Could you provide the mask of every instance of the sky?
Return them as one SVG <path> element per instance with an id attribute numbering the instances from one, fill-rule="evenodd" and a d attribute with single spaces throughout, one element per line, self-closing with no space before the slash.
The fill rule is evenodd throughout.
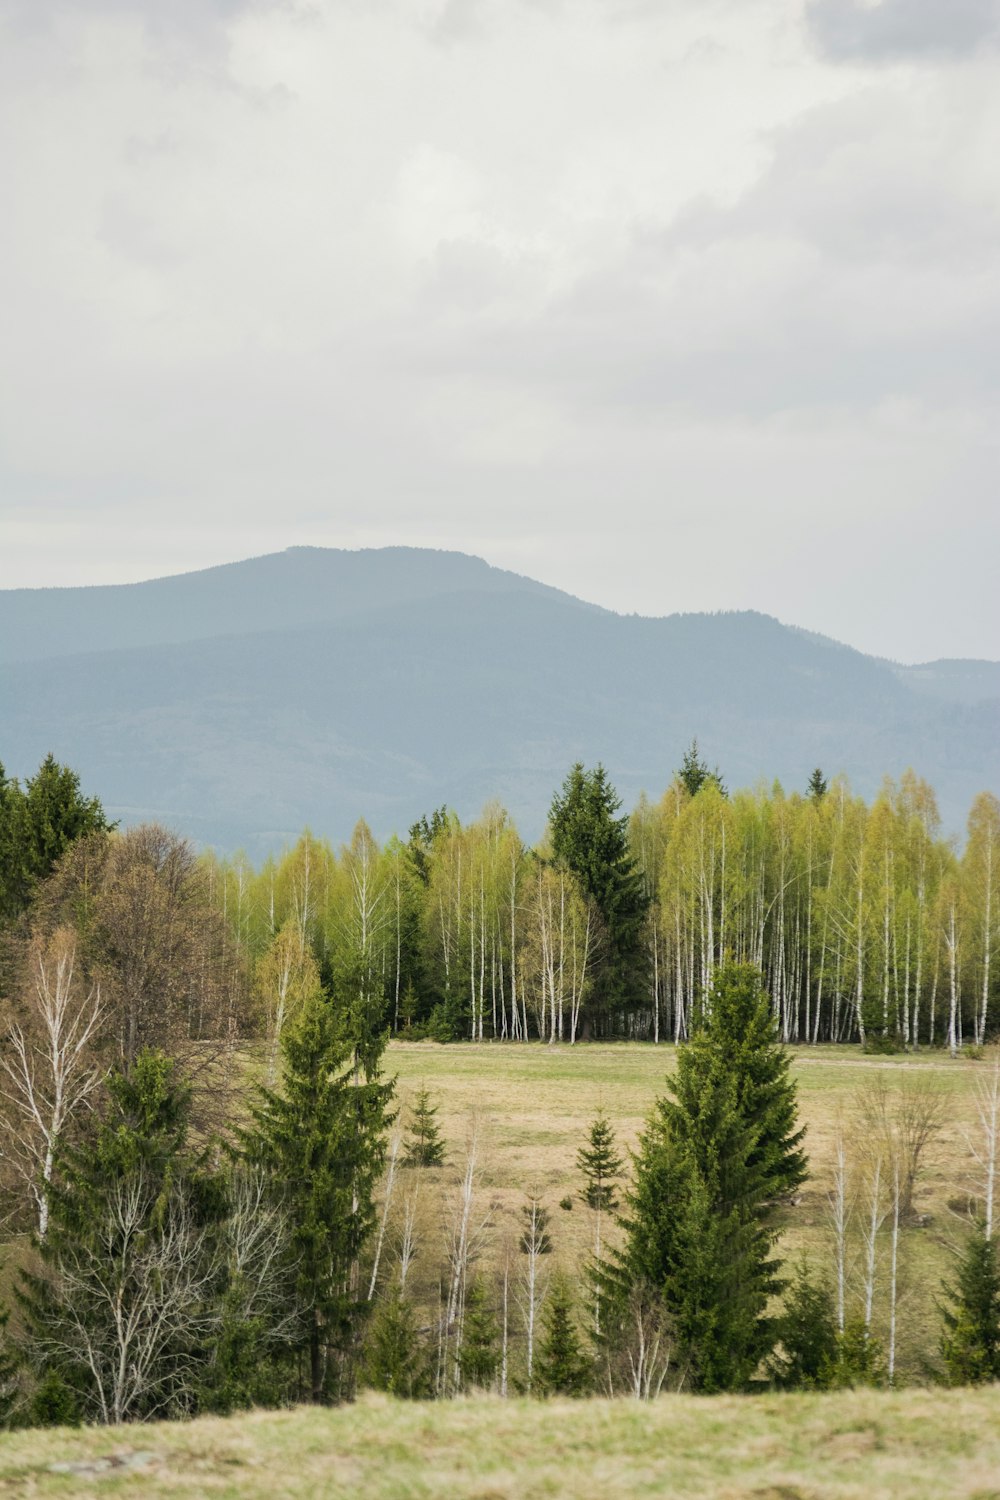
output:
<path id="1" fill-rule="evenodd" d="M 131 581 L 304 544 L 354 547 L 405 544 L 462 549 L 625 613 L 754 608 L 899 661 L 1000 654 L 1000 0 L 169 0 L 0 0 L 0 588 Z"/>

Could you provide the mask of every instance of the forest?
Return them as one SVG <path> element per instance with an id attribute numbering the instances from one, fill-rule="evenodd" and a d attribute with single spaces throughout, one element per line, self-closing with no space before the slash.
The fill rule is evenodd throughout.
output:
<path id="1" fill-rule="evenodd" d="M 7 1253 L 5 1310 L 0 1313 L 0 1418 L 14 1425 L 120 1421 L 349 1398 L 365 1386 L 408 1397 L 448 1397 L 464 1391 L 652 1397 L 667 1389 L 716 1392 L 892 1383 L 896 1377 L 899 1256 L 926 1219 L 914 1205 L 923 1152 L 941 1126 L 941 1098 L 914 1084 L 856 1099 L 851 1133 L 840 1127 L 827 1194 L 833 1254 L 791 1268 L 780 1249 L 789 1210 L 810 1176 L 789 1043 L 860 1043 L 867 1053 L 939 1048 L 976 1060 L 993 1037 L 1000 803 L 986 792 L 974 802 L 962 853 L 941 837 L 932 790 L 909 774 L 868 805 L 817 769 L 803 791 L 730 792 L 693 743 L 662 799 L 625 813 L 603 768 L 572 767 L 554 796 L 544 841 L 529 850 L 499 805 L 468 826 L 441 808 L 380 848 L 363 822 L 339 851 L 311 835 L 256 870 L 244 858 L 219 859 L 155 824 L 116 830 L 74 772 L 49 758 L 24 785 L 0 774 L 0 1189 Z M 487 1139 L 474 1118 L 446 1173 L 437 1097 L 422 1083 L 401 1100 L 386 1048 L 397 1041 L 495 1043 L 496 1068 L 525 1044 L 663 1043 L 672 1067 L 629 1157 L 605 1108 L 594 1111 L 576 1145 L 574 1194 L 588 1225 L 583 1255 L 551 1272 L 555 1206 L 526 1178 L 503 1236 L 485 1253 L 497 1207 L 482 1205 Z M 1000 1377 L 1000 1282 L 993 1221 L 1000 1124 L 1000 1068 L 977 1084 L 976 1188 L 962 1202 L 963 1228 L 925 1375 L 957 1385 Z M 444 1240 L 429 1265 L 419 1194 L 446 1203 Z"/>
<path id="2" fill-rule="evenodd" d="M 760 968 L 785 1042 L 857 1041 L 874 1048 L 981 1045 L 992 1027 L 998 984 L 1000 801 L 983 791 L 971 807 L 963 852 L 943 838 L 933 790 L 910 771 L 868 805 L 840 777 L 828 784 L 819 770 L 801 792 L 786 794 L 779 785 L 727 794 L 720 775 L 706 766 L 694 743 L 664 795 L 624 815 L 604 770 L 574 767 L 554 801 L 547 833 L 538 848 L 528 849 L 499 803 L 465 826 L 442 808 L 379 848 L 363 821 L 340 851 L 306 832 L 293 849 L 255 870 L 244 858 L 204 861 L 214 903 L 255 974 L 262 1021 L 275 1042 L 296 994 L 295 955 L 309 953 L 324 973 L 364 972 L 366 992 L 394 1034 L 452 1040 L 684 1039 L 714 970 L 727 956 Z"/>

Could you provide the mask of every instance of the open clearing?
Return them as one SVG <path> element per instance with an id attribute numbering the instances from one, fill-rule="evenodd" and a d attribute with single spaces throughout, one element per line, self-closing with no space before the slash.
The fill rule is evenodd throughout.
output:
<path id="1" fill-rule="evenodd" d="M 892 1090 L 909 1080 L 943 1092 L 942 1128 L 930 1148 L 915 1198 L 921 1224 L 905 1229 L 901 1254 L 900 1390 L 702 1399 L 668 1394 L 649 1406 L 622 1400 L 578 1403 L 483 1399 L 409 1405 L 365 1394 L 355 1406 L 334 1411 L 299 1410 L 112 1430 L 30 1431 L 0 1437 L 0 1495 L 268 1497 L 345 1496 L 391 1500 L 532 1500 L 544 1497 L 716 1496 L 734 1500 L 820 1500 L 826 1497 L 1000 1498 L 1000 1389 L 954 1392 L 921 1387 L 938 1342 L 940 1281 L 965 1228 L 954 1206 L 976 1184 L 969 1142 L 975 1124 L 975 1083 L 991 1074 L 994 1058 L 952 1060 L 938 1053 L 881 1060 L 850 1049 L 820 1049 L 792 1054 L 813 1176 L 784 1217 L 781 1250 L 791 1259 L 804 1250 L 814 1265 L 831 1269 L 827 1190 L 835 1131 L 852 1123 L 857 1090 L 882 1077 Z M 443 1169 L 400 1172 L 389 1222 L 382 1273 L 392 1276 L 402 1200 L 417 1193 L 419 1244 L 410 1289 L 432 1314 L 467 1137 L 475 1120 L 480 1137 L 477 1219 L 484 1224 L 479 1263 L 486 1270 L 517 1237 L 525 1194 L 537 1192 L 551 1213 L 552 1263 L 578 1270 L 590 1246 L 591 1218 L 580 1203 L 575 1154 L 596 1108 L 603 1105 L 625 1147 L 632 1147 L 675 1059 L 674 1048 L 624 1044 L 569 1047 L 394 1044 L 388 1049 L 387 1072 L 396 1074 L 403 1118 L 416 1087 L 425 1084 L 438 1104 L 449 1156 Z M 876 1296 L 875 1327 L 885 1326 L 885 1274 Z"/>
<path id="2" fill-rule="evenodd" d="M 403 1116 L 415 1089 L 423 1083 L 440 1105 L 439 1121 L 450 1151 L 444 1169 L 420 1175 L 421 1241 L 416 1280 L 428 1302 L 436 1289 L 455 1189 L 464 1162 L 465 1144 L 473 1119 L 480 1126 L 480 1216 L 489 1220 L 483 1239 L 483 1260 L 486 1264 L 520 1233 L 520 1209 L 528 1192 L 538 1193 L 550 1212 L 555 1264 L 574 1272 L 585 1258 L 591 1241 L 591 1218 L 578 1199 L 581 1183 L 574 1157 L 597 1107 L 605 1108 L 623 1146 L 632 1147 L 676 1057 L 674 1047 L 624 1044 L 565 1047 L 394 1043 L 388 1051 L 387 1071 L 396 1073 Z M 942 1093 L 941 1130 L 928 1147 L 914 1197 L 919 1223 L 906 1227 L 901 1237 L 899 1321 L 899 1376 L 916 1382 L 926 1378 L 926 1358 L 936 1355 L 941 1281 L 968 1222 L 954 1208 L 977 1184 L 970 1145 L 976 1126 L 975 1084 L 993 1071 L 994 1059 L 952 1059 L 938 1051 L 888 1058 L 864 1056 L 857 1048 L 793 1049 L 793 1064 L 812 1175 L 793 1205 L 783 1211 L 781 1251 L 791 1261 L 804 1252 L 814 1266 L 832 1272 L 828 1193 L 835 1137 L 841 1126 L 850 1133 L 859 1092 L 881 1078 L 891 1091 L 908 1084 Z M 873 1313 L 877 1332 L 885 1325 L 885 1277 Z M 417 1173 L 402 1173 L 400 1193 L 409 1190 Z M 860 1155 L 854 1146 L 855 1181 L 861 1185 Z M 574 1199 L 571 1210 L 559 1206 L 566 1198 Z"/>
<path id="3" fill-rule="evenodd" d="M 966 1392 L 925 1391 L 707 1398 L 668 1396 L 655 1403 L 469 1400 L 407 1405 L 368 1395 L 354 1406 L 331 1411 L 305 1410 L 110 1430 L 27 1432 L 0 1438 L 0 1493 L 29 1497 L 204 1496 L 270 1500 L 317 1496 L 372 1500 L 599 1500 L 647 1496 L 728 1500 L 995 1500 L 1000 1496 L 1000 1389 Z M 73 1466 L 70 1472 L 52 1472 L 56 1464 Z"/>

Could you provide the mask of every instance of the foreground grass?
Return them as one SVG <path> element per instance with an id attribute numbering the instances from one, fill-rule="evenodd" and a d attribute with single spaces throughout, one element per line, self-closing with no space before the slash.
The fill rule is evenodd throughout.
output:
<path id="1" fill-rule="evenodd" d="M 434 1404 L 398 1404 L 374 1396 L 334 1411 L 307 1410 L 126 1428 L 18 1433 L 0 1439 L 0 1493 L 30 1496 L 204 1496 L 275 1500 L 296 1497 L 363 1497 L 368 1500 L 521 1500 L 604 1500 L 609 1497 L 716 1497 L 720 1500 L 866 1500 L 904 1496 L 911 1500 L 996 1500 L 1000 1495 L 1000 1387 L 987 1390 L 701 1398 L 667 1396 L 650 1405 L 593 1400 L 587 1403 L 471 1400 Z M 96 1460 L 131 1455 L 136 1468 L 99 1471 Z M 75 1466 L 71 1473 L 51 1472 L 61 1462 Z"/>

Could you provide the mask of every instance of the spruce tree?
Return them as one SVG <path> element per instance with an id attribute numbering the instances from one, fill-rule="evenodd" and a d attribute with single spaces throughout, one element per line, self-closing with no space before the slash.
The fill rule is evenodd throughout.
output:
<path id="1" fill-rule="evenodd" d="M 824 1389 L 830 1384 L 832 1370 L 839 1355 L 838 1335 L 832 1290 L 826 1282 L 813 1280 L 804 1261 L 798 1267 L 775 1326 L 777 1348 L 769 1363 L 770 1372 L 775 1384 L 784 1389 Z"/>
<path id="2" fill-rule="evenodd" d="M 592 1002 L 584 1018 L 583 1035 L 588 1035 L 592 1020 L 605 1024 L 616 1013 L 645 999 L 648 958 L 645 942 L 645 920 L 650 902 L 630 849 L 627 816 L 618 816 L 622 803 L 601 765 L 589 773 L 579 762 L 572 768 L 552 802 L 549 815 L 554 859 L 573 872 L 599 920 L 602 943 L 592 971 Z"/>
<path id="3" fill-rule="evenodd" d="M 817 767 L 813 771 L 809 779 L 807 790 L 808 797 L 815 802 L 821 802 L 828 790 L 828 782 L 821 769 Z"/>
<path id="4" fill-rule="evenodd" d="M 406 1399 L 419 1399 L 430 1395 L 432 1388 L 427 1352 L 419 1331 L 413 1306 L 401 1292 L 393 1290 L 377 1307 L 366 1335 L 361 1371 L 361 1384 Z"/>
<path id="5" fill-rule="evenodd" d="M 191 1410 L 199 1373 L 210 1357 L 217 1329 L 213 1292 L 219 1267 L 214 1251 L 223 1204 L 213 1182 L 187 1148 L 190 1094 L 177 1079 L 173 1062 L 160 1052 L 143 1050 L 128 1074 L 115 1073 L 108 1079 L 108 1108 L 85 1140 L 61 1151 L 51 1192 L 48 1229 L 40 1250 L 42 1270 L 22 1273 L 18 1296 L 22 1306 L 27 1356 L 41 1379 L 34 1406 L 39 1420 L 78 1417 L 110 1424 Z"/>
<path id="6" fill-rule="evenodd" d="M 0 1430 L 7 1428 L 12 1424 L 18 1404 L 18 1362 L 7 1333 L 7 1327 L 9 1319 L 9 1309 L 0 1306 Z"/>
<path id="7" fill-rule="evenodd" d="M 584 1351 L 573 1313 L 573 1301 L 567 1281 L 560 1276 L 554 1279 L 543 1317 L 544 1332 L 535 1361 L 534 1384 L 540 1395 L 554 1395 L 583 1396 L 591 1385 L 591 1364 Z"/>
<path id="8" fill-rule="evenodd" d="M 590 1125 L 586 1145 L 578 1150 L 576 1162 L 586 1184 L 582 1197 L 586 1205 L 596 1212 L 614 1213 L 619 1205 L 616 1181 L 620 1176 L 623 1168 L 623 1159 L 617 1154 L 614 1130 L 604 1112 L 600 1110 Z"/>
<path id="9" fill-rule="evenodd" d="M 330 999 L 319 989 L 306 1001 L 299 1016 L 282 1038 L 283 1068 L 281 1091 L 261 1089 L 252 1111 L 254 1127 L 239 1134 L 247 1160 L 264 1168 L 290 1221 L 290 1250 L 294 1263 L 299 1322 L 298 1345 L 308 1360 L 307 1398 L 319 1403 L 350 1394 L 352 1355 L 365 1309 L 358 1283 L 358 1258 L 375 1221 L 373 1192 L 383 1165 L 392 1085 L 383 1084 L 373 1069 L 366 1078 L 358 1073 L 354 1039 Z"/>
<path id="10" fill-rule="evenodd" d="M 470 1284 L 466 1293 L 459 1364 L 464 1388 L 488 1389 L 494 1383 L 500 1359 L 498 1346 L 499 1328 L 487 1291 L 481 1279 L 477 1277 Z"/>
<path id="11" fill-rule="evenodd" d="M 982 1225 L 977 1225 L 958 1261 L 954 1286 L 946 1288 L 950 1304 L 941 1309 L 945 1327 L 941 1342 L 941 1350 L 947 1382 L 953 1385 L 972 1385 L 1000 1380 L 1000 1269 L 998 1265 L 995 1239 L 987 1235 Z"/>
<path id="12" fill-rule="evenodd" d="M 445 1148 L 436 1119 L 439 1107 L 431 1104 L 430 1090 L 423 1086 L 415 1092 L 404 1155 L 403 1165 L 430 1167 L 441 1165 L 444 1160 Z"/>
<path id="13" fill-rule="evenodd" d="M 718 766 L 712 771 L 700 755 L 696 737 L 684 755 L 681 767 L 676 774 L 678 779 L 690 796 L 696 796 L 703 788 L 714 787 L 723 797 L 727 796 L 726 791 Z"/>
<path id="14" fill-rule="evenodd" d="M 70 845 L 88 834 L 107 832 L 112 827 L 98 799 L 81 794 L 79 774 L 58 763 L 50 753 L 23 786 L 15 779 L 8 779 L 0 764 L 0 924 L 12 921 L 26 908 L 40 881 L 47 877 Z"/>
<path id="15" fill-rule="evenodd" d="M 680 1053 L 668 1096 L 659 1100 L 642 1139 L 625 1223 L 626 1241 L 609 1273 L 609 1286 L 619 1294 L 643 1282 L 659 1290 L 673 1323 L 693 1387 L 706 1391 L 743 1388 L 774 1344 L 774 1330 L 766 1312 L 769 1299 L 782 1289 L 774 1256 L 774 1201 L 803 1180 L 806 1168 L 796 1117 L 795 1092 L 758 972 L 747 966 L 729 965 L 717 973 L 700 1028 Z"/>

